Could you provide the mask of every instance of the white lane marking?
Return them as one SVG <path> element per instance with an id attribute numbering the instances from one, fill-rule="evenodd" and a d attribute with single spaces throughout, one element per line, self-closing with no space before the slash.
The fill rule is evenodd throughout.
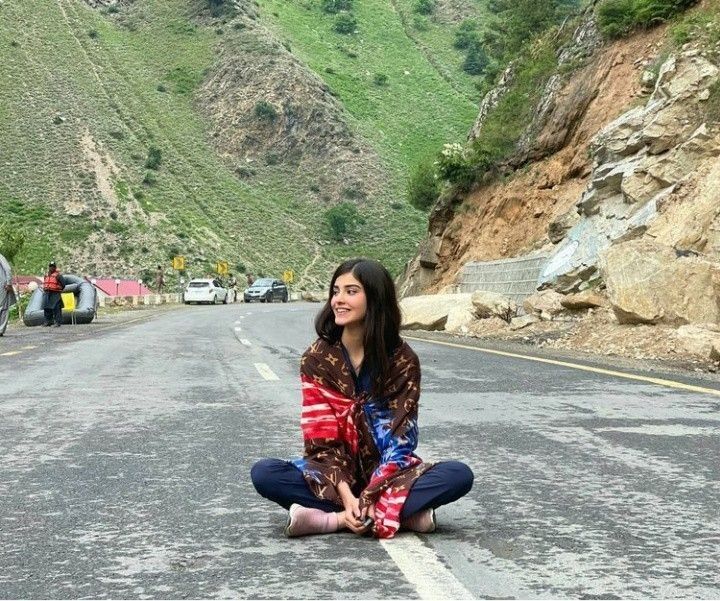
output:
<path id="1" fill-rule="evenodd" d="M 238 320 L 234 322 L 234 325 L 238 326 L 241 325 L 242 322 Z"/>
<path id="2" fill-rule="evenodd" d="M 242 329 L 238 326 L 237 325 L 234 329 L 235 332 L 240 332 L 241 330 Z"/>
<path id="3" fill-rule="evenodd" d="M 425 600 L 438 599 L 474 599 L 473 595 L 462 585 L 452 573 L 438 558 L 437 554 L 420 540 L 415 534 L 401 534 L 390 540 L 380 540 L 381 544 L 391 558 L 398 566 L 407 580 L 415 587 L 420 598 Z"/>
<path id="4" fill-rule="evenodd" d="M 255 363 L 254 365 L 257 370 L 260 374 L 265 380 L 272 381 L 279 380 L 279 378 L 270 368 L 267 364 L 261 363 Z"/>
<path id="5" fill-rule="evenodd" d="M 241 344 L 242 344 L 249 347 L 250 345 L 251 347 L 251 343 L 249 340 L 245 339 L 240 339 Z"/>

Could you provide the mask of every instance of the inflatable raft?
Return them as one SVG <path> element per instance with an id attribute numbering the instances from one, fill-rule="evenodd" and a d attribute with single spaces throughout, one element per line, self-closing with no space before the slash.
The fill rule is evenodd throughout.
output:
<path id="1" fill-rule="evenodd" d="M 97 294 L 94 286 L 85 279 L 74 275 L 62 274 L 63 279 L 68 283 L 63 290 L 63 295 L 70 293 L 74 294 L 74 309 L 63 308 L 62 317 L 64 324 L 76 323 L 81 324 L 87 324 L 92 322 L 96 314 Z M 44 292 L 42 288 L 38 288 L 33 293 L 23 316 L 23 320 L 26 326 L 36 326 L 43 325 L 45 321 L 43 307 Z"/>

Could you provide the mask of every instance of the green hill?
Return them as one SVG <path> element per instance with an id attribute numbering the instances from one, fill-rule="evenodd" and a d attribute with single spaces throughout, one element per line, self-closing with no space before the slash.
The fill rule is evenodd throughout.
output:
<path id="1" fill-rule="evenodd" d="M 413 164 L 436 153 L 443 143 L 463 138 L 476 115 L 476 103 L 466 74 L 433 57 L 431 36 L 419 43 L 405 25 L 403 12 L 388 0 L 355 2 L 356 33 L 342 34 L 334 32 L 335 16 L 320 11 L 320 2 L 260 1 L 258 15 L 230 10 L 213 17 L 206 0 L 137 0 L 97 10 L 80 0 L 25 0 L 0 5 L 0 221 L 25 231 L 26 243 L 16 260 L 18 272 L 38 272 L 51 256 L 72 272 L 138 276 L 177 253 L 186 255 L 192 275 L 207 271 L 219 259 L 229 260 L 232 269 L 276 274 L 291 268 L 305 279 L 324 278 L 330 265 L 347 255 L 366 254 L 384 260 L 395 273 L 412 254 L 425 226 L 425 215 L 410 207 L 404 199 L 405 180 Z M 214 97 L 224 92 L 207 86 L 218 80 L 224 57 L 271 48 L 266 32 L 291 51 L 279 50 L 320 77 L 336 101 L 362 156 L 375 153 L 374 174 L 379 183 L 368 194 L 321 198 L 313 193 L 315 168 L 301 170 L 284 156 L 254 164 L 249 178 L 238 157 L 244 150 L 222 148 L 200 97 Z M 324 213 L 340 201 L 355 203 L 362 219 L 338 242 L 329 233 Z M 227 128 L 248 114 L 232 116 L 232 103 L 225 102 Z"/>

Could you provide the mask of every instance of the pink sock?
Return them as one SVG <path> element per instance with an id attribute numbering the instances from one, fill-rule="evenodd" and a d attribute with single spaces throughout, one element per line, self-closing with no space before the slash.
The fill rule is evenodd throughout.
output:
<path id="1" fill-rule="evenodd" d="M 416 513 L 403 521 L 401 525 L 404 529 L 420 533 L 428 533 L 433 532 L 436 528 L 436 521 L 435 514 L 433 509 L 428 509 Z"/>
<path id="2" fill-rule="evenodd" d="M 293 504 L 290 508 L 288 521 L 285 530 L 285 534 L 289 537 L 294 537 L 312 534 L 321 534 L 335 532 L 338 528 L 338 522 L 337 515 L 332 512 L 325 512 L 319 509 L 309 508 L 304 507 L 298 504 Z"/>

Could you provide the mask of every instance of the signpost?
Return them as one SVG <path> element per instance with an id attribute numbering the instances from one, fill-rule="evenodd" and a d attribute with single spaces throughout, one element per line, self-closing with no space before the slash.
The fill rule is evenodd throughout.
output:
<path id="1" fill-rule="evenodd" d="M 283 281 L 287 284 L 293 283 L 294 281 L 294 271 L 292 270 L 285 270 L 282 277 Z"/>
<path id="2" fill-rule="evenodd" d="M 185 257 L 183 256 L 174 256 L 172 262 L 172 266 L 174 270 L 179 271 L 184 271 L 185 269 Z"/>
<path id="3" fill-rule="evenodd" d="M 229 265 L 227 261 L 218 261 L 216 265 L 216 271 L 219 275 L 224 276 L 228 275 L 229 269 Z"/>

